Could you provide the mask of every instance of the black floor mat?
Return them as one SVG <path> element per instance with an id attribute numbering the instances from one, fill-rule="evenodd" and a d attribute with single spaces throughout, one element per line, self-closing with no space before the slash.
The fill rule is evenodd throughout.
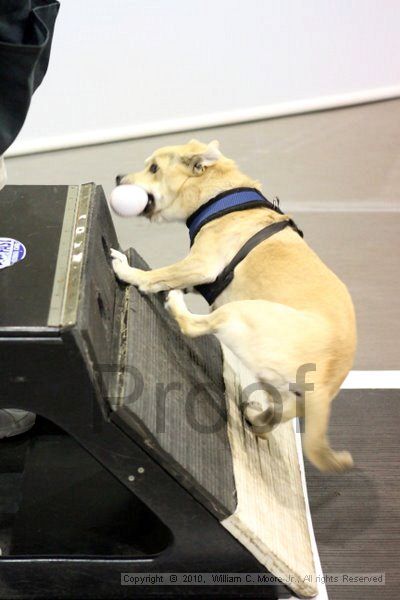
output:
<path id="1" fill-rule="evenodd" d="M 2 440 L 0 448 L 0 537 L 3 555 L 110 556 L 141 556 L 159 552 L 168 544 L 168 531 L 144 505 L 71 438 L 44 419 L 39 419 L 35 428 L 21 440 L 16 439 Z"/>
<path id="2" fill-rule="evenodd" d="M 385 585 L 345 585 L 335 586 L 328 583 L 329 600 L 392 600 L 399 597 L 400 573 L 400 484 L 399 471 L 400 443 L 399 428 L 400 406 L 400 390 L 343 390 L 333 404 L 330 431 L 332 446 L 336 449 L 347 449 L 351 451 L 356 467 L 347 473 L 338 475 L 322 474 L 307 463 L 306 473 L 311 512 L 323 570 L 325 574 L 348 574 L 385 573 Z"/>
<path id="3" fill-rule="evenodd" d="M 11 540 L 13 528 L 21 501 L 21 492 L 23 473 L 26 455 L 30 441 L 30 434 L 26 433 L 15 437 L 0 439 L 0 543 L 1 555 L 8 555 L 10 551 Z"/>

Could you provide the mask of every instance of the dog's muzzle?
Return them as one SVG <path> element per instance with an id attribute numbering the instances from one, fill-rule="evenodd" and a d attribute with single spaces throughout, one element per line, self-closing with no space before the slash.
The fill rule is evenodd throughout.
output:
<path id="1" fill-rule="evenodd" d="M 117 174 L 115 181 L 117 186 L 121 184 L 122 181 L 125 176 L 125 174 L 119 174 L 118 176 Z"/>
<path id="2" fill-rule="evenodd" d="M 155 207 L 155 199 L 153 195 L 154 194 L 148 193 L 148 201 L 145 208 L 141 214 L 149 218 L 151 217 L 154 211 Z"/>

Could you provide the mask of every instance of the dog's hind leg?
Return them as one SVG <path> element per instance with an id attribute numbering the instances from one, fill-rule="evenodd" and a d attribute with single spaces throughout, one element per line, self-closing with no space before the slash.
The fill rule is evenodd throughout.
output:
<path id="1" fill-rule="evenodd" d="M 255 434 L 263 438 L 267 437 L 268 433 L 280 424 L 297 417 L 304 417 L 304 398 L 296 396 L 294 392 L 283 390 L 277 390 L 272 394 L 267 394 L 268 398 L 268 405 L 265 409 L 260 402 L 249 401 L 249 402 L 244 401 L 243 410 L 245 417 Z M 263 388 L 263 383 L 260 381 L 260 387 Z"/>
<path id="2" fill-rule="evenodd" d="M 169 292 L 166 299 L 165 307 L 176 320 L 183 334 L 192 337 L 216 333 L 220 319 L 218 319 L 217 311 L 204 315 L 191 313 L 188 309 L 185 302 L 183 291 L 175 289 Z"/>
<path id="3" fill-rule="evenodd" d="M 175 290 L 169 293 L 166 307 L 176 319 L 183 333 L 191 337 L 213 334 L 232 351 L 263 385 L 270 387 L 266 390 L 276 404 L 260 410 L 250 406 L 246 415 L 255 427 L 255 433 L 263 433 L 262 426 L 276 425 L 303 413 L 305 418 L 305 431 L 303 437 L 304 452 L 308 458 L 320 471 L 342 471 L 352 467 L 352 457 L 347 451 L 336 452 L 330 447 L 327 435 L 332 390 L 322 383 L 325 371 L 324 356 L 330 338 L 326 323 L 317 316 L 302 312 L 287 306 L 264 300 L 246 300 L 227 303 L 207 315 L 192 314 L 186 306 L 182 292 Z M 296 381 L 297 372 L 305 364 L 315 364 L 315 389 L 306 393 L 305 399 L 296 397 L 289 389 L 289 383 Z M 274 398 L 274 389 L 281 399 Z"/>
<path id="4" fill-rule="evenodd" d="M 330 446 L 327 433 L 331 404 L 332 399 L 328 390 L 321 384 L 317 383 L 313 391 L 308 393 L 305 403 L 305 417 L 304 432 L 302 440 L 304 452 L 307 457 L 320 471 L 337 472 L 348 470 L 353 466 L 353 460 L 351 454 L 347 451 L 334 451 Z"/>

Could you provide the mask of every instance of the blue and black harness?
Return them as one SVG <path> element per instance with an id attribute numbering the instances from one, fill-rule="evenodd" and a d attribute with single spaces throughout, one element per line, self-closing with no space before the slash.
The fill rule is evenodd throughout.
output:
<path id="1" fill-rule="evenodd" d="M 277 202 L 273 203 L 267 200 L 257 189 L 243 187 L 230 190 L 219 194 L 198 209 L 187 219 L 186 224 L 189 230 L 190 246 L 194 243 L 195 237 L 203 226 L 213 220 L 232 212 L 261 207 L 268 208 L 284 216 Z M 248 255 L 251 250 L 261 242 L 289 226 L 303 238 L 303 233 L 297 226 L 292 219 L 288 219 L 271 224 L 262 229 L 250 238 L 242 247 L 234 257 L 213 282 L 196 286 L 195 289 L 201 293 L 210 306 L 233 279 L 236 266 Z"/>

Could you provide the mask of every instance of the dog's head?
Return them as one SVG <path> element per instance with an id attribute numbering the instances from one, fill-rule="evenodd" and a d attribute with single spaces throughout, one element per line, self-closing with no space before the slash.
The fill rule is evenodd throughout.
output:
<path id="1" fill-rule="evenodd" d="M 184 220 L 198 208 L 207 199 L 207 194 L 215 185 L 215 180 L 221 177 L 224 171 L 235 166 L 233 162 L 222 155 L 219 149 L 219 143 L 215 140 L 206 145 L 194 139 L 184 145 L 163 147 L 153 153 L 145 162 L 145 167 L 142 171 L 117 178 L 117 184 L 135 184 L 144 188 L 149 196 L 149 202 L 142 214 L 153 221 L 169 221 Z"/>

